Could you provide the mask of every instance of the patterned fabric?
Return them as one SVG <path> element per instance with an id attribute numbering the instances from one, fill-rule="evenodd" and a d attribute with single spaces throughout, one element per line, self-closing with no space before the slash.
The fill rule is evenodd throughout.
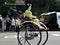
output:
<path id="1" fill-rule="evenodd" d="M 30 10 L 26 10 L 25 13 L 25 17 L 27 17 L 31 19 L 32 19 L 32 12 Z"/>
<path id="2" fill-rule="evenodd" d="M 33 19 L 33 21 L 36 25 L 40 26 L 40 22 L 39 19 Z"/>

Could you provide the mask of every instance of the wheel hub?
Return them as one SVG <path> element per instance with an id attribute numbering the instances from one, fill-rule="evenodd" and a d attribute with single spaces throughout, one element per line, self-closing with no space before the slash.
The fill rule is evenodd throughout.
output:
<path id="1" fill-rule="evenodd" d="M 35 39 L 33 38 L 38 36 L 38 34 L 36 33 L 29 33 L 31 34 L 27 34 L 29 35 L 25 37 L 25 39 L 30 40 Z"/>

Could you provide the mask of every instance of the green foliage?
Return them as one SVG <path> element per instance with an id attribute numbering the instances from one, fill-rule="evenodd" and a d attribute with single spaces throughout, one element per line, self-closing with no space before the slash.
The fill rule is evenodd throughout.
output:
<path id="1" fill-rule="evenodd" d="M 15 3 L 15 0 L 6 0 L 7 3 Z"/>
<path id="2" fill-rule="evenodd" d="M 42 10 L 38 8 L 36 10 L 36 8 L 32 10 L 34 16 L 35 15 L 39 17 L 42 12 Z"/>
<path id="3" fill-rule="evenodd" d="M 39 15 L 44 12 L 47 12 L 47 10 L 49 10 L 49 11 L 56 11 L 57 10 L 57 11 L 60 11 L 60 5 L 58 5 L 58 4 L 60 4 L 60 3 L 57 2 L 56 0 L 26 0 L 26 3 L 32 3 L 32 11 L 34 15 L 40 16 Z M 13 7 L 11 5 L 6 5 L 4 6 L 5 9 L 4 9 L 6 13 L 6 15 L 10 7 Z M 9 3 L 15 3 L 15 0 L 5 0 L 6 2 L 9 2 Z M 1 9 L 2 9 L 2 0 L 0 0 L 0 14 L 2 11 Z M 19 9 L 24 11 L 25 10 L 24 7 L 22 8 L 22 6 L 18 6 Z M 57 5 L 56 5 L 57 4 Z M 49 8 L 48 8 L 49 7 Z M 48 8 L 48 9 L 47 8 Z"/>

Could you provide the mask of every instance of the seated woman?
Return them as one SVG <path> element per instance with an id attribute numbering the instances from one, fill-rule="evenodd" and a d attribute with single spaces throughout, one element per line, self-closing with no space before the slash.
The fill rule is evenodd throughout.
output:
<path id="1" fill-rule="evenodd" d="M 36 16 L 33 16 L 31 11 L 29 10 L 31 10 L 31 6 L 33 5 L 29 4 L 26 5 L 28 5 L 27 8 L 28 8 L 25 12 L 25 17 L 28 17 L 26 18 L 34 22 L 35 25 L 36 23 L 37 27 L 38 25 L 40 30 L 44 29 L 45 31 L 45 28 L 40 25 L 40 23 L 39 19 L 36 18 Z M 33 18 L 34 18 L 34 19 L 33 20 Z"/>

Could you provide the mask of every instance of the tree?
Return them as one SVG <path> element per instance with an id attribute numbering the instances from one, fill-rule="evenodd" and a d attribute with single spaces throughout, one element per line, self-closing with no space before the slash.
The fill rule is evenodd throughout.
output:
<path id="1" fill-rule="evenodd" d="M 50 4 L 49 11 L 56 11 L 56 2 L 58 1 L 54 0 L 50 0 Z"/>
<path id="2" fill-rule="evenodd" d="M 60 10 L 60 5 L 58 5 L 58 4 L 60 4 L 60 3 L 57 4 L 57 0 L 25 0 L 26 3 L 26 5 L 27 3 L 31 3 L 32 4 L 32 12 L 33 12 L 33 14 L 36 14 L 39 15 L 40 13 L 43 13 L 43 12 L 48 12 L 48 11 L 56 11 L 57 10 L 57 11 Z M 9 8 L 11 7 L 11 5 L 5 5 L 5 9 L 4 9 L 6 13 L 8 12 Z M 2 9 L 2 0 L 0 0 L 0 14 L 2 11 L 1 9 Z M 11 3 L 14 3 L 15 2 L 15 0 L 5 0 L 6 2 L 11 2 Z M 21 8 L 21 7 L 24 7 L 24 6 L 18 6 L 18 8 L 20 8 L 21 10 L 26 10 L 24 8 Z M 57 5 L 56 5 L 57 4 Z"/>

